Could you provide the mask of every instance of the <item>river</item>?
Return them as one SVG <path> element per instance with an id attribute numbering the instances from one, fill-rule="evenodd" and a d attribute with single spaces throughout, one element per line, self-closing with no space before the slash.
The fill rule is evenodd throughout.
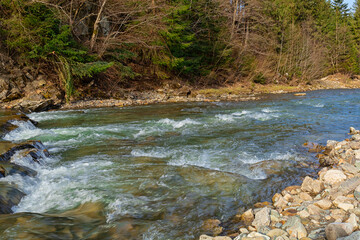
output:
<path id="1" fill-rule="evenodd" d="M 106 221 L 97 224 L 91 223 L 91 232 L 115 231 L 118 239 L 196 239 L 201 233 L 202 220 L 217 218 L 225 222 L 241 208 L 259 201 L 270 201 L 273 194 L 287 186 L 301 183 L 301 177 L 317 174 L 316 154 L 310 153 L 302 146 L 307 141 L 325 144 L 328 139 L 343 140 L 350 126 L 360 128 L 360 90 L 325 90 L 311 92 L 304 97 L 296 97 L 291 94 L 270 95 L 258 101 L 166 104 L 130 107 L 43 112 L 29 114 L 30 118 L 39 122 L 37 127 L 28 122 L 17 122 L 19 128 L 7 134 L 4 140 L 17 141 L 32 139 L 41 140 L 48 149 L 52 157 L 43 159 L 41 164 L 34 164 L 20 157 L 16 159 L 16 163 L 30 167 L 39 172 L 36 178 L 22 177 L 18 175 L 9 176 L 0 180 L 14 182 L 27 194 L 13 210 L 18 213 L 26 213 L 31 216 L 58 215 L 89 202 L 101 204 Z M 28 231 L 26 226 L 10 227 L 6 229 L 1 239 L 7 239 L 20 231 Z M 38 237 L 63 239 L 61 233 L 38 230 Z"/>

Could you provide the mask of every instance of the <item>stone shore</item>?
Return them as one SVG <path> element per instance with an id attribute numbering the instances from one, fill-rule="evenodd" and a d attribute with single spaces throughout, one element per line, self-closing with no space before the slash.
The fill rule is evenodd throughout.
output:
<path id="1" fill-rule="evenodd" d="M 241 214 L 237 215 L 234 219 L 238 219 L 237 228 L 238 232 L 229 236 L 221 236 L 222 229 L 220 221 L 216 220 L 209 220 L 213 225 L 213 231 L 217 236 L 213 237 L 202 234 L 198 240 L 305 240 L 312 239 L 321 240 L 325 239 L 330 240 L 360 240 L 360 234 L 359 220 L 360 216 L 360 131 L 350 127 L 349 139 L 340 142 L 334 141 L 328 141 L 326 146 L 321 146 L 314 144 L 307 144 L 310 152 L 320 152 L 317 156 L 319 159 L 320 164 L 323 168 L 319 171 L 317 179 L 313 179 L 307 175 L 300 186 L 290 186 L 286 188 L 280 193 L 276 193 L 272 198 L 272 203 L 267 202 L 255 204 L 253 208 L 249 209 Z"/>

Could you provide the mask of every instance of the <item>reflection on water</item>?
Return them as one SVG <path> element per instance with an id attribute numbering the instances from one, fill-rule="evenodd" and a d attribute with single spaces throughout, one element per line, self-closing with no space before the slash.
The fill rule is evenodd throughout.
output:
<path id="1" fill-rule="evenodd" d="M 324 143 L 328 139 L 341 140 L 350 126 L 359 127 L 360 90 L 331 90 L 312 92 L 300 98 L 289 95 L 270 96 L 265 100 L 248 102 L 188 103 L 105 109 L 59 111 L 29 114 L 31 118 L 41 123 L 36 127 L 28 122 L 14 122 L 20 127 L 5 136 L 6 140 L 19 141 L 27 139 L 37 139 L 42 141 L 52 154 L 51 158 L 44 159 L 45 164 L 35 167 L 39 175 L 33 179 L 13 175 L 0 180 L 15 182 L 27 195 L 14 210 L 18 213 L 0 217 L 1 239 L 36 238 L 69 239 L 73 238 L 114 239 L 196 239 L 199 235 L 202 221 L 209 218 L 227 219 L 236 213 L 239 208 L 258 201 L 270 200 L 274 193 L 286 186 L 299 183 L 301 177 L 316 172 L 315 162 L 314 156 L 301 147 L 305 141 Z M 19 156 L 15 161 L 24 166 L 26 160 Z"/>

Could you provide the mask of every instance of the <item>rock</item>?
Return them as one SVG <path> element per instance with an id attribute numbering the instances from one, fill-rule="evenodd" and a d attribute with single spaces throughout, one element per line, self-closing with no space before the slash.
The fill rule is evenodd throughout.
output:
<path id="1" fill-rule="evenodd" d="M 308 94 L 304 93 L 295 93 L 294 96 L 306 96 Z"/>
<path id="2" fill-rule="evenodd" d="M 347 203 L 340 203 L 339 205 L 338 203 L 338 208 L 342 209 L 347 212 L 350 210 L 355 208 L 354 205 Z"/>
<path id="3" fill-rule="evenodd" d="M 301 186 L 293 185 L 295 186 L 290 186 L 285 188 L 284 191 L 285 191 L 293 195 L 298 194 L 300 191 L 301 193 Z"/>
<path id="4" fill-rule="evenodd" d="M 332 223 L 328 225 L 327 225 L 325 229 L 327 240 L 335 240 L 341 237 L 345 237 L 349 235 L 353 232 L 353 228 L 352 224 L 348 223 Z"/>
<path id="5" fill-rule="evenodd" d="M 3 100 L 3 102 L 10 102 L 10 101 L 18 99 L 22 97 L 21 91 L 18 88 L 14 87 L 15 88 L 10 88 L 12 89 L 8 91 L 6 96 Z"/>
<path id="6" fill-rule="evenodd" d="M 354 193 L 354 197 L 359 201 L 360 201 L 360 185 L 355 189 Z"/>
<path id="7" fill-rule="evenodd" d="M 212 239 L 214 240 L 232 240 L 230 237 L 226 236 L 217 236 Z"/>
<path id="8" fill-rule="evenodd" d="M 351 139 L 351 140 L 356 141 L 360 141 L 360 134 L 356 134 L 352 136 Z"/>
<path id="9" fill-rule="evenodd" d="M 248 234 L 250 232 L 245 228 L 241 228 L 239 229 L 240 233 L 244 233 Z"/>
<path id="10" fill-rule="evenodd" d="M 279 236 L 287 235 L 289 234 L 285 231 L 281 229 L 273 229 L 267 233 L 267 237 L 268 235 L 271 239 Z"/>
<path id="11" fill-rule="evenodd" d="M 303 219 L 307 219 L 310 215 L 310 214 L 307 210 L 303 210 L 299 212 L 298 211 L 298 216 Z"/>
<path id="12" fill-rule="evenodd" d="M 261 226 L 257 229 L 257 233 L 258 232 L 265 235 L 271 230 L 270 227 L 266 226 Z"/>
<path id="13" fill-rule="evenodd" d="M 204 231 L 206 233 L 213 235 L 220 235 L 218 234 L 222 233 L 223 229 L 221 226 L 219 226 L 221 223 L 221 221 L 217 219 L 208 219 L 204 221 L 202 227 L 202 231 Z"/>
<path id="14" fill-rule="evenodd" d="M 289 233 L 290 237 L 300 238 L 305 237 L 307 237 L 307 232 L 304 226 L 301 222 L 301 220 L 299 217 L 295 216 L 291 217 L 286 221 L 286 222 L 283 227 Z"/>
<path id="15" fill-rule="evenodd" d="M 241 215 L 241 220 L 245 222 L 244 223 L 247 225 L 250 225 L 254 220 L 254 214 L 252 209 L 250 209 L 248 210 Z"/>
<path id="16" fill-rule="evenodd" d="M 37 112 L 44 111 L 56 108 L 57 106 L 54 105 L 54 100 L 50 99 L 45 100 L 41 100 L 33 101 L 24 99 L 20 104 L 20 109 L 25 112 Z"/>
<path id="17" fill-rule="evenodd" d="M 12 163 L 0 162 L 0 178 L 3 177 L 5 177 L 11 175 L 18 174 L 22 176 L 28 176 L 35 177 L 37 174 L 37 172 L 27 167 L 22 166 Z"/>
<path id="18" fill-rule="evenodd" d="M 322 199 L 322 200 L 316 202 L 313 204 L 319 207 L 324 210 L 327 210 L 331 208 L 332 204 L 332 202 L 331 201 L 326 199 Z"/>
<path id="19" fill-rule="evenodd" d="M 342 171 L 334 169 L 331 169 L 326 172 L 324 176 L 324 182 L 327 184 L 333 185 L 337 183 L 339 183 L 345 180 L 346 180 L 346 176 Z"/>
<path id="20" fill-rule="evenodd" d="M 260 226 L 269 226 L 271 222 L 270 213 L 270 208 L 264 207 L 266 208 L 263 208 L 255 214 L 255 218 L 253 222 L 252 221 L 252 225 L 256 227 L 257 230 Z"/>
<path id="21" fill-rule="evenodd" d="M 278 208 L 279 209 L 283 209 L 287 206 L 288 202 L 284 197 L 280 196 L 278 197 L 276 202 L 274 202 L 274 207 Z"/>
<path id="22" fill-rule="evenodd" d="M 349 134 L 352 135 L 357 134 L 360 132 L 358 131 L 353 127 L 350 127 L 350 131 Z"/>
<path id="23" fill-rule="evenodd" d="M 353 227 L 353 231 L 354 231 L 358 228 L 358 224 L 359 218 L 353 213 L 351 213 L 349 218 L 346 222 L 346 223 L 350 223 Z"/>
<path id="24" fill-rule="evenodd" d="M 320 193 L 323 189 L 324 187 L 321 181 L 317 180 L 315 180 L 307 176 L 304 180 L 301 186 L 301 190 L 307 192 L 314 194 L 316 194 Z"/>
<path id="25" fill-rule="evenodd" d="M 308 238 L 313 239 L 325 239 L 326 234 L 325 233 L 325 228 L 321 228 L 311 231 L 309 235 L 308 234 Z"/>
<path id="26" fill-rule="evenodd" d="M 25 194 L 16 188 L 17 187 L 4 182 L 0 182 L 0 214 L 9 214 L 13 212 L 11 207 L 18 205 L 21 200 L 25 195 Z"/>
<path id="27" fill-rule="evenodd" d="M 344 163 L 340 165 L 343 171 L 351 174 L 355 174 L 354 175 L 359 172 L 359 171 L 360 170 L 353 165 L 348 163 Z"/>
<path id="28" fill-rule="evenodd" d="M 315 204 L 310 204 L 307 208 L 310 215 L 319 215 L 323 214 L 324 210 L 323 210 L 317 206 L 313 205 Z"/>
<path id="29" fill-rule="evenodd" d="M 312 201 L 313 199 L 309 194 L 305 192 L 301 192 L 299 195 L 300 199 L 302 199 L 304 201 Z"/>
<path id="30" fill-rule="evenodd" d="M 349 143 L 350 146 L 352 150 L 360 150 L 360 142 L 355 142 L 353 141 Z"/>
<path id="31" fill-rule="evenodd" d="M 358 232 L 355 232 L 350 235 L 346 237 L 343 237 L 337 239 L 339 240 L 359 240 L 360 238 L 360 231 L 356 231 Z"/>
<path id="32" fill-rule="evenodd" d="M 221 236 L 213 237 L 206 235 L 201 235 L 199 239 L 200 240 L 233 240 L 229 237 L 225 236 Z"/>
<path id="33" fill-rule="evenodd" d="M 0 92 L 7 91 L 9 90 L 9 86 L 10 82 L 9 78 L 3 75 L 0 75 Z"/>
<path id="34" fill-rule="evenodd" d="M 270 240 L 270 237 L 260 233 L 256 232 L 253 232 L 247 235 L 249 236 L 246 237 L 251 238 L 261 238 L 265 240 Z"/>
<path id="35" fill-rule="evenodd" d="M 341 196 L 336 197 L 336 198 L 333 202 L 334 205 L 338 207 L 341 203 L 349 203 L 349 205 L 352 201 L 352 199 L 341 195 Z"/>

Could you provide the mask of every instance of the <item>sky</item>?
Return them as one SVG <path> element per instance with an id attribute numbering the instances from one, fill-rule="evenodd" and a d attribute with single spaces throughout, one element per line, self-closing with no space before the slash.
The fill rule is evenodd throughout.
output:
<path id="1" fill-rule="evenodd" d="M 353 4 L 355 1 L 356 0 L 346 0 L 344 1 L 348 4 L 349 8 L 352 8 Z"/>

